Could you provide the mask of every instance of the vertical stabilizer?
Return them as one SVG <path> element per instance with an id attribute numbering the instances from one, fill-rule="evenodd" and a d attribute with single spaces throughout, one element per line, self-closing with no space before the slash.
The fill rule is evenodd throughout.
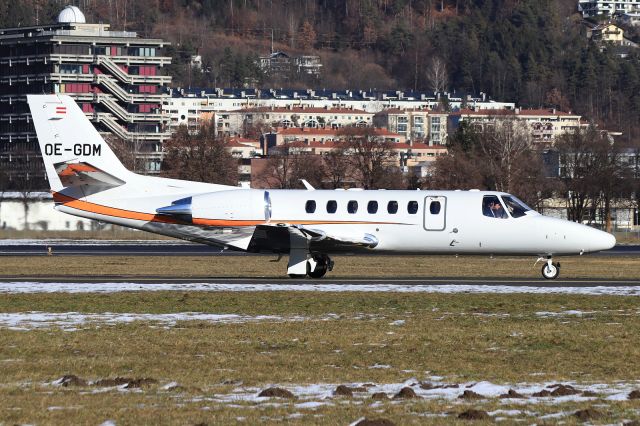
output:
<path id="1" fill-rule="evenodd" d="M 126 182 L 127 178 L 131 173 L 122 164 L 73 99 L 67 95 L 28 95 L 27 97 L 33 120 L 48 179 L 52 190 L 58 192 L 74 180 L 64 178 L 70 174 L 69 170 L 80 169 L 85 172 L 91 167 L 104 174 L 113 178 L 113 182 Z M 97 172 L 92 174 L 103 180 Z"/>

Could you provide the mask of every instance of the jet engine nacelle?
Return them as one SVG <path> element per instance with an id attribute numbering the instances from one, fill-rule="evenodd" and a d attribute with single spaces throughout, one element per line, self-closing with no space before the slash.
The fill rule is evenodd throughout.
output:
<path id="1" fill-rule="evenodd" d="M 225 220 L 236 221 L 269 221 L 271 213 L 271 205 L 268 191 L 244 189 L 246 190 L 237 190 L 223 191 L 193 196 L 191 204 L 191 214 L 194 221 L 198 219 Z"/>

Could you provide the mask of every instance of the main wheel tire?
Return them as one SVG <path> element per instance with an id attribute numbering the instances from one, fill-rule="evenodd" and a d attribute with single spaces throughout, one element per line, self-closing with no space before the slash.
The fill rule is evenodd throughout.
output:
<path id="1" fill-rule="evenodd" d="M 546 264 L 546 262 L 543 266 L 541 271 L 544 278 L 547 279 L 554 279 L 558 277 L 560 271 L 559 264 Z"/>
<path id="2" fill-rule="evenodd" d="M 317 263 L 316 268 L 312 271 L 308 271 L 308 276 L 311 278 L 318 279 L 323 277 L 326 273 L 328 269 L 328 263 L 326 258 L 322 257 L 315 259 Z"/>
<path id="3" fill-rule="evenodd" d="M 318 265 L 314 271 L 312 271 L 308 274 L 310 278 L 318 279 L 323 277 L 326 273 L 327 271 L 327 267 L 323 265 L 323 266 Z"/>
<path id="4" fill-rule="evenodd" d="M 299 274 L 288 274 L 289 277 L 293 279 L 304 279 L 306 276 L 307 275 Z"/>

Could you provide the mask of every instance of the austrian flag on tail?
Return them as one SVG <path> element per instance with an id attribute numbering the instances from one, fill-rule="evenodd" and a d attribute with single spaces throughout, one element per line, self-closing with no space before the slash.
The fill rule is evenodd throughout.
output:
<path id="1" fill-rule="evenodd" d="M 65 117 L 67 113 L 67 107 L 64 105 L 54 105 L 50 104 L 49 106 L 50 110 L 49 115 L 49 120 L 59 120 Z"/>

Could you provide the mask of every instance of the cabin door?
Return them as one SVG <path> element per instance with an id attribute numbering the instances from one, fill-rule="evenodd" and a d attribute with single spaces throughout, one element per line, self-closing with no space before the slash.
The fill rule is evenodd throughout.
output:
<path id="1" fill-rule="evenodd" d="M 426 196 L 424 203 L 424 228 L 428 231 L 441 231 L 445 229 L 446 225 L 446 197 L 442 196 Z"/>

